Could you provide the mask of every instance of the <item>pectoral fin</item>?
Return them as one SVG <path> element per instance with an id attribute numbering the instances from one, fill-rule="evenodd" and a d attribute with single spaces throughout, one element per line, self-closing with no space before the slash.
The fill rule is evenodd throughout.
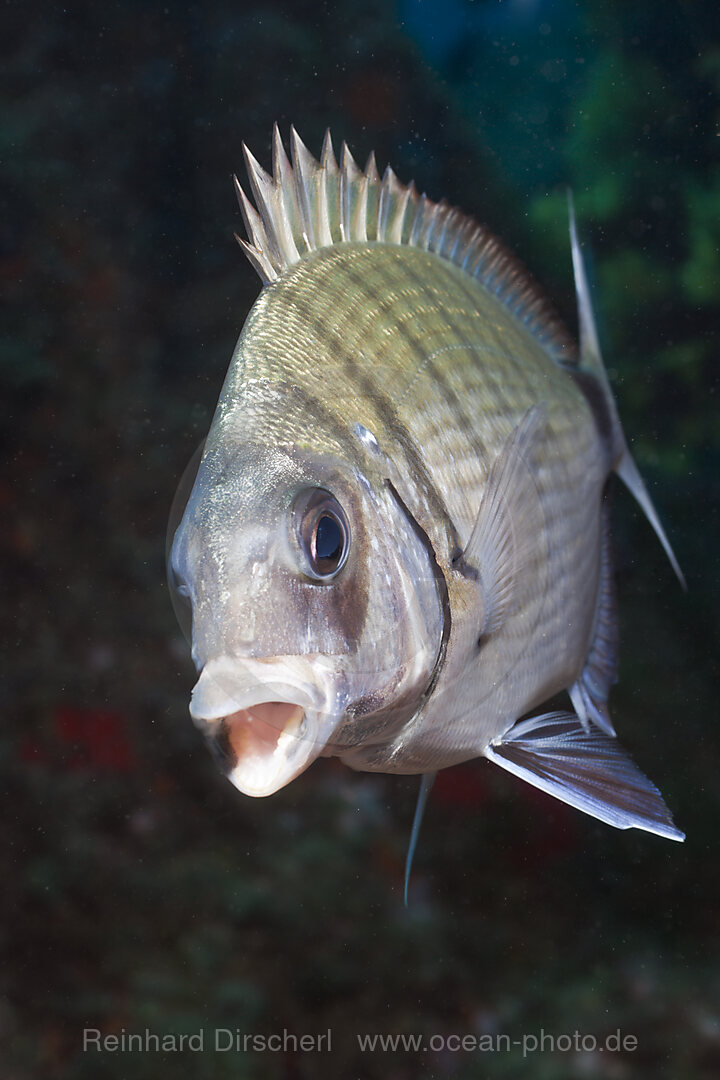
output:
<path id="1" fill-rule="evenodd" d="M 684 834 L 675 827 L 671 815 L 658 790 L 636 766 L 615 740 L 593 728 L 586 732 L 575 715 L 562 712 L 554 712 L 522 721 L 485 750 L 485 757 L 542 790 L 600 820 L 620 829 L 637 828 L 674 840 L 684 840 Z"/>
<path id="2" fill-rule="evenodd" d="M 484 635 L 492 633 L 505 622 L 510 611 L 519 606 L 520 593 L 525 586 L 538 587 L 538 574 L 524 573 L 534 561 L 538 561 L 537 571 L 541 573 L 542 565 L 537 557 L 544 533 L 542 509 L 530 461 L 532 452 L 545 424 L 546 412 L 544 405 L 540 404 L 528 409 L 493 463 L 477 517 L 470 538 L 463 554 L 464 562 L 479 572 L 483 594 L 484 624 L 479 630 Z"/>

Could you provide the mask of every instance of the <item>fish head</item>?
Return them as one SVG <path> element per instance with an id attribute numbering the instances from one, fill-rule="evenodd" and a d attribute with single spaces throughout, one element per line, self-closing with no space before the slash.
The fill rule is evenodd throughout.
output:
<path id="1" fill-rule="evenodd" d="M 436 663 L 442 637 L 443 613 L 430 557 L 387 482 L 382 464 L 348 427 L 347 443 L 354 453 L 340 454 L 338 446 L 323 447 L 321 436 L 304 445 L 288 436 L 289 410 L 280 390 L 273 388 L 260 414 L 265 419 L 268 409 L 282 408 L 282 431 L 274 436 L 252 421 L 258 410 L 248 407 L 233 410 L 234 421 L 225 423 L 219 409 L 168 558 L 171 586 L 191 611 L 191 651 L 199 676 L 190 704 L 191 715 L 208 737 L 224 771 L 241 791 L 254 797 L 272 794 L 299 774 L 319 755 L 339 754 L 363 742 L 385 740 L 415 711 Z M 313 417 L 296 417 L 307 428 Z"/>

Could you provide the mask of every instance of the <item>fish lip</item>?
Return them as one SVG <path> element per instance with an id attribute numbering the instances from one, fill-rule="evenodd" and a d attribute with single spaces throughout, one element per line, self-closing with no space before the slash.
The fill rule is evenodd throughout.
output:
<path id="1" fill-rule="evenodd" d="M 207 725 L 212 725 L 215 721 L 222 720 L 232 713 L 249 709 L 253 706 L 271 701 L 295 704 L 306 710 L 312 711 L 314 703 L 312 696 L 303 692 L 303 688 L 289 685 L 285 687 L 274 680 L 270 683 L 259 683 L 252 685 L 241 691 L 233 691 L 232 696 L 208 708 L 195 704 L 195 692 L 200 684 L 196 684 L 190 704 L 189 710 L 192 717 L 201 728 Z M 232 710 L 228 709 L 228 704 L 232 704 Z"/>
<path id="2" fill-rule="evenodd" d="M 271 795 L 295 778 L 321 754 L 341 718 L 338 708 L 333 709 L 328 686 L 319 686 L 302 677 L 302 670 L 308 658 L 277 658 L 266 660 L 224 657 L 206 664 L 194 689 L 189 710 L 197 726 L 202 730 L 221 769 L 242 793 L 256 798 Z M 250 712 L 254 706 L 275 704 L 297 705 L 297 711 L 288 713 L 282 727 L 277 728 L 277 739 L 267 736 L 274 725 L 265 720 L 256 720 Z M 293 667 L 301 669 L 290 678 Z"/>

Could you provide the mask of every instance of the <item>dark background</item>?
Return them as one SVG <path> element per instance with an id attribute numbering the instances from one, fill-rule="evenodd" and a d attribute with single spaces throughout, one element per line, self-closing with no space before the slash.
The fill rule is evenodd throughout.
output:
<path id="1" fill-rule="evenodd" d="M 0 485 L 4 643 L 0 761 L 3 791 L 2 1076 L 154 1079 L 174 1066 L 186 1077 L 521 1077 L 714 1077 L 720 1074 L 717 673 L 719 423 L 717 407 L 720 185 L 718 160 L 720 65 L 716 3 L 661 0 L 347 2 L 55 3 L 5 3 L 0 20 L 2 86 L 0 264 L 4 310 L 0 359 L 3 470 Z M 565 189 L 572 186 L 593 280 L 601 337 L 625 427 L 690 585 L 683 596 L 649 527 L 620 489 L 614 505 L 623 660 L 611 707 L 622 741 L 661 788 L 688 840 L 682 845 L 599 825 L 480 761 L 441 775 L 427 814 L 407 911 L 402 904 L 402 870 L 417 781 L 364 775 L 324 761 L 268 801 L 244 798 L 219 776 L 186 712 L 193 671 L 171 610 L 164 579 L 165 530 L 176 483 L 209 423 L 233 345 L 260 284 L 231 237 L 242 225 L 230 182 L 245 139 L 266 166 L 273 120 L 287 133 L 291 121 L 317 154 L 326 125 L 363 160 L 370 150 L 436 199 L 443 196 L 491 224 L 525 260 L 575 327 Z M 358 1054 L 355 1032 L 540 1032 L 635 1035 L 639 1048 L 627 1054 Z M 82 1028 L 122 1031 L 333 1031 L 333 1054 L 82 1054 Z"/>

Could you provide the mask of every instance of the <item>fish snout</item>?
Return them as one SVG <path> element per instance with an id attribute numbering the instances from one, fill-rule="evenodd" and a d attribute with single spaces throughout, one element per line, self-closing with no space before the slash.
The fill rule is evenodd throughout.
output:
<path id="1" fill-rule="evenodd" d="M 254 797 L 268 796 L 283 787 L 308 767 L 321 753 L 339 720 L 326 709 L 323 695 L 317 687 L 304 681 L 293 668 L 292 658 L 278 658 L 270 661 L 224 657 L 206 664 L 192 694 L 189 712 L 207 738 L 212 753 L 223 772 L 240 791 Z"/>

